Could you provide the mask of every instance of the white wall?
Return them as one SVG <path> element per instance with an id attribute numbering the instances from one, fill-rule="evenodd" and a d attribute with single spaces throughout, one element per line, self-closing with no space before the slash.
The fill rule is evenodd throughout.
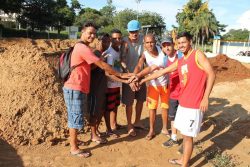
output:
<path id="1" fill-rule="evenodd" d="M 250 51 L 250 44 L 246 42 L 221 42 L 220 48 L 220 52 L 218 53 L 223 53 L 223 54 L 236 56 L 240 51 Z"/>
<path id="2" fill-rule="evenodd" d="M 241 56 L 227 55 L 227 56 L 231 58 L 239 61 L 243 63 L 250 63 L 250 57 L 248 56 Z M 208 58 L 214 57 L 218 55 L 218 54 L 207 52 L 205 53 Z"/>
<path id="3" fill-rule="evenodd" d="M 245 52 L 246 51 L 250 51 L 250 43 L 246 42 L 241 42 L 223 41 L 224 42 L 219 41 L 220 44 L 216 43 L 216 45 L 213 45 L 213 52 L 215 53 L 207 53 L 205 54 L 209 57 L 214 57 L 219 54 L 224 54 L 233 59 L 235 59 L 241 62 L 246 63 L 250 63 L 250 57 L 248 56 L 237 56 L 237 54 L 241 51 Z M 216 41 L 217 40 L 214 40 L 214 44 Z M 215 52 L 215 50 L 217 51 L 219 52 Z M 219 51 L 218 49 L 219 46 Z M 216 47 L 218 48 L 215 48 Z"/>

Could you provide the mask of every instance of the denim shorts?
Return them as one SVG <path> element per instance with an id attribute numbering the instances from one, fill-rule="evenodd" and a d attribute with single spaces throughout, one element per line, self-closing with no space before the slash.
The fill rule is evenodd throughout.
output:
<path id="1" fill-rule="evenodd" d="M 82 129 L 84 124 L 84 113 L 87 112 L 88 107 L 87 98 L 87 94 L 83 93 L 79 91 L 70 89 L 63 87 L 63 92 L 68 114 L 68 127 L 71 128 L 78 129 Z"/>

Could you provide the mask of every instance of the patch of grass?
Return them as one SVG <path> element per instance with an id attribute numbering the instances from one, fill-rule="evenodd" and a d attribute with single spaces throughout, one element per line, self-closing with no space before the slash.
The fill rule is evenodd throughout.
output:
<path id="1" fill-rule="evenodd" d="M 205 152 L 204 155 L 206 160 L 214 166 L 212 167 L 234 167 L 238 166 L 238 162 L 236 161 L 235 157 L 226 153 L 222 153 L 222 151 L 218 148 L 215 149 L 210 151 Z"/>
<path id="2" fill-rule="evenodd" d="M 38 31 L 34 31 L 23 29 L 17 30 L 19 29 L 10 28 L 0 27 L 0 31 L 2 31 L 2 37 L 6 38 L 13 37 L 21 37 L 25 38 L 40 39 L 49 39 L 47 38 L 54 39 L 68 39 L 68 35 L 66 31 L 62 31 L 62 32 L 59 36 L 56 31 L 52 32 L 48 32 L 50 33 L 44 31 L 42 32 Z"/>
<path id="3" fill-rule="evenodd" d="M 197 154 L 202 154 L 206 161 L 214 167 L 235 167 L 239 165 L 240 164 L 236 161 L 236 157 L 228 154 L 227 153 L 223 153 L 219 147 L 216 147 L 216 148 L 209 151 L 205 151 L 204 153 L 204 147 L 203 143 L 202 143 L 198 141 L 195 146 L 196 151 L 197 149 Z"/>
<path id="4" fill-rule="evenodd" d="M 215 154 L 215 156 L 211 161 L 211 162 L 214 166 L 215 167 L 233 167 L 237 166 L 237 164 L 233 157 L 232 156 L 227 154 L 228 153 L 225 153 L 221 154 Z"/>

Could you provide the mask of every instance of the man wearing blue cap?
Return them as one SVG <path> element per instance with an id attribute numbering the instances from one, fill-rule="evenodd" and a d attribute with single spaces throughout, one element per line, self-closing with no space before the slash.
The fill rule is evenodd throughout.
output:
<path id="1" fill-rule="evenodd" d="M 122 103 L 126 105 L 126 111 L 128 127 L 127 126 L 129 136 L 136 136 L 136 132 L 135 132 L 134 127 L 136 128 L 144 129 L 143 125 L 140 123 L 140 119 L 144 101 L 146 100 L 146 86 L 145 84 L 141 85 L 141 87 L 138 91 L 134 83 L 130 83 L 130 85 L 124 84 L 122 86 Z M 129 71 L 130 72 L 134 72 L 134 70 L 138 62 L 139 58 L 142 54 L 144 50 L 143 45 L 143 36 L 139 34 L 139 31 L 141 27 L 139 22 L 136 20 L 131 20 L 127 25 L 127 29 L 129 33 L 128 37 L 124 38 L 124 40 L 127 46 L 126 51 L 122 56 L 123 61 L 125 62 Z M 134 124 L 133 128 L 132 122 L 132 118 L 133 104 L 135 98 L 136 100 L 136 115 Z"/>

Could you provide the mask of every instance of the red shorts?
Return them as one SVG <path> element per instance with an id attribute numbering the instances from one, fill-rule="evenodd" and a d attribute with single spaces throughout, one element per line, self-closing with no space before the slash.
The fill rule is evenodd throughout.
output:
<path id="1" fill-rule="evenodd" d="M 107 91 L 106 98 L 107 102 L 106 107 L 106 111 L 114 111 L 114 109 L 120 105 L 120 87 L 116 87 L 118 88 L 108 88 Z"/>

